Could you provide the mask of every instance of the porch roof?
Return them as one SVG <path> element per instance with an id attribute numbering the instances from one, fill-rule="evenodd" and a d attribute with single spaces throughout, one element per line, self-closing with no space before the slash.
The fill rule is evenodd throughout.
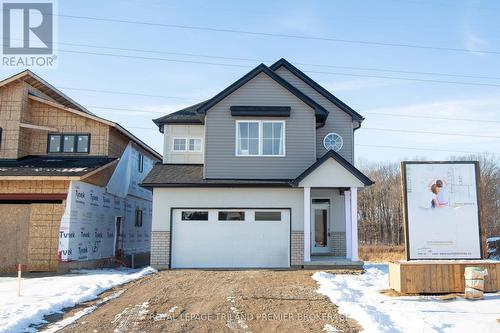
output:
<path id="1" fill-rule="evenodd" d="M 326 153 L 293 181 L 294 185 L 302 187 L 306 186 L 311 187 L 361 187 L 373 185 L 375 183 L 353 165 L 336 152 L 331 150 Z"/>

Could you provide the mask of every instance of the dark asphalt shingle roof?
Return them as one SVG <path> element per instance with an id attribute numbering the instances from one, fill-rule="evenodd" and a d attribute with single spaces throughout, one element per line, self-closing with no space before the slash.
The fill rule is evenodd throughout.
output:
<path id="1" fill-rule="evenodd" d="M 365 186 L 369 186 L 375 183 L 368 178 L 368 177 L 337 153 L 332 150 L 326 153 L 295 179 L 203 179 L 203 164 L 165 164 L 157 163 L 143 181 L 141 185 L 145 187 L 217 187 L 229 187 L 233 186 L 238 187 L 271 187 L 275 186 L 282 187 L 295 187 L 304 179 L 328 159 L 333 158 L 348 171 L 361 181 Z"/>
<path id="2" fill-rule="evenodd" d="M 16 160 L 10 159 L 0 160 L 0 176 L 82 176 L 107 164 L 115 160 L 115 158 L 96 156 L 52 156 L 49 155 L 45 156 L 27 156 Z"/>
<path id="3" fill-rule="evenodd" d="M 161 129 L 163 124 L 176 124 L 174 123 L 181 124 L 204 124 L 205 115 L 201 113 L 197 112 L 197 109 L 206 103 L 208 101 L 204 101 L 172 113 L 153 120 L 154 123 Z"/>
<path id="4" fill-rule="evenodd" d="M 194 186 L 198 187 L 223 186 L 244 186 L 248 187 L 255 186 L 264 186 L 268 187 L 277 186 L 290 187 L 292 180 L 282 179 L 271 180 L 243 179 L 203 179 L 203 165 L 197 164 L 165 164 L 157 163 L 143 181 L 141 185 L 145 187 L 181 187 Z"/>

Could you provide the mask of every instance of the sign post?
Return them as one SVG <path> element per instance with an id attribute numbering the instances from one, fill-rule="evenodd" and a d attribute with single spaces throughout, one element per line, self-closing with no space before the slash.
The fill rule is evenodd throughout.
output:
<path id="1" fill-rule="evenodd" d="M 18 270 L 17 287 L 17 296 L 20 297 L 21 295 L 21 279 L 22 265 L 20 264 L 18 264 Z"/>

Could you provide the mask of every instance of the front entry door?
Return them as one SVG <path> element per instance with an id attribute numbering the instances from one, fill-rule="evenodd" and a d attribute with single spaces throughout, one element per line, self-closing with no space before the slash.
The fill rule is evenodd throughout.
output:
<path id="1" fill-rule="evenodd" d="M 311 208 L 311 245 L 312 249 L 311 254 L 317 254 L 326 253 L 330 252 L 330 204 L 326 201 L 319 203 L 312 203 Z"/>

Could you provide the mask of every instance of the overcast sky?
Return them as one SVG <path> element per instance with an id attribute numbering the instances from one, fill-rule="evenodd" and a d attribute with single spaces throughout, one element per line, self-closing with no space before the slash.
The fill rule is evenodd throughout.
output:
<path id="1" fill-rule="evenodd" d="M 152 119 L 211 97 L 262 62 L 270 64 L 283 56 L 366 118 L 361 129 L 356 132 L 356 158 L 369 161 L 398 161 L 405 158 L 424 157 L 430 159 L 442 159 L 462 151 L 500 153 L 500 3 L 496 1 L 353 0 L 347 1 L 60 1 L 58 5 L 58 65 L 57 69 L 39 69 L 35 72 L 96 114 L 122 124 L 157 150 L 162 153 L 162 137 L 153 124 Z M 170 26 L 116 22 L 108 19 L 166 24 Z M 4 78 L 19 71 L 1 68 L 0 77 Z M 133 93 L 125 94 L 83 91 L 78 88 Z M 295 38 L 290 36 L 309 36 L 321 38 Z M 396 147 L 405 147 L 438 150 L 418 150 Z M 440 73 L 448 75 L 424 74 L 414 72 Z M 379 45 L 375 43 L 406 45 L 402 46 Z M 251 59 L 238 60 L 217 57 Z M 462 136 L 441 134 L 473 135 Z"/>

